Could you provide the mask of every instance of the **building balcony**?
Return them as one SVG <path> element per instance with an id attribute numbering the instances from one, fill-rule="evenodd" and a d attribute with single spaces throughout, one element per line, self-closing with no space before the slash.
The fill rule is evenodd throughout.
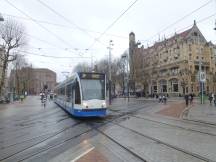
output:
<path id="1" fill-rule="evenodd" d="M 210 64 L 210 62 L 202 61 L 201 60 L 201 64 L 205 66 L 209 66 Z M 195 65 L 199 65 L 199 61 L 194 61 L 194 63 Z"/>

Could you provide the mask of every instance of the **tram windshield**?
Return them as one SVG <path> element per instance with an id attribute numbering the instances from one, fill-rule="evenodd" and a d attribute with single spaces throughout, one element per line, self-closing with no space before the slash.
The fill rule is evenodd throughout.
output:
<path id="1" fill-rule="evenodd" d="M 104 100 L 105 98 L 105 81 L 103 80 L 87 79 L 81 79 L 81 83 L 83 96 L 83 100 L 87 100 L 96 99 Z"/>

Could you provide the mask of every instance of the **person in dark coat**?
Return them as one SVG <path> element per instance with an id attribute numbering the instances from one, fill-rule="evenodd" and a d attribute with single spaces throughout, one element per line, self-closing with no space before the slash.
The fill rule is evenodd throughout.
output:
<path id="1" fill-rule="evenodd" d="M 189 95 L 187 93 L 184 98 L 185 98 L 185 102 L 187 107 L 188 107 L 189 99 Z"/>
<path id="2" fill-rule="evenodd" d="M 192 92 L 189 96 L 190 105 L 194 104 L 193 103 L 193 96 Z"/>

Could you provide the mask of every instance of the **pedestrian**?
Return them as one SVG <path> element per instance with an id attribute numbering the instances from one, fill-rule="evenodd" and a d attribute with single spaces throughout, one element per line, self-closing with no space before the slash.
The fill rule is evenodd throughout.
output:
<path id="1" fill-rule="evenodd" d="M 213 94 L 211 92 L 209 95 L 209 98 L 208 98 L 210 102 L 210 104 L 212 104 L 213 96 L 212 98 Z"/>
<path id="2" fill-rule="evenodd" d="M 213 99 L 215 107 L 216 107 L 216 95 L 214 95 L 214 101 Z"/>
<path id="3" fill-rule="evenodd" d="M 26 90 L 24 94 L 25 94 L 25 98 L 28 94 Z"/>
<path id="4" fill-rule="evenodd" d="M 159 96 L 157 95 L 159 94 L 156 94 L 156 98 L 157 100 Z"/>
<path id="5" fill-rule="evenodd" d="M 189 99 L 189 97 L 187 93 L 184 98 L 185 98 L 186 107 L 188 107 Z"/>
<path id="6" fill-rule="evenodd" d="M 162 101 L 162 97 L 163 96 L 159 95 L 159 103 L 163 102 Z"/>
<path id="7" fill-rule="evenodd" d="M 21 102 L 22 103 L 23 103 L 24 97 L 24 95 L 22 95 L 20 96 Z"/>
<path id="8" fill-rule="evenodd" d="M 190 105 L 194 104 L 193 103 L 193 96 L 192 92 L 189 96 Z"/>
<path id="9" fill-rule="evenodd" d="M 188 99 L 189 101 L 191 106 L 191 94 L 188 95 Z"/>
<path id="10" fill-rule="evenodd" d="M 166 103 L 167 97 L 166 99 L 165 93 L 162 98 L 164 104 L 166 104 Z"/>

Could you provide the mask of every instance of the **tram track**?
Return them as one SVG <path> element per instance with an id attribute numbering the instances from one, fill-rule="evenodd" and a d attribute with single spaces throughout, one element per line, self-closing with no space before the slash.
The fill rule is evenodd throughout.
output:
<path id="1" fill-rule="evenodd" d="M 183 129 L 187 131 L 191 131 L 199 133 L 208 135 L 212 136 L 216 136 L 216 134 L 206 132 L 197 130 L 196 129 L 188 128 L 182 126 L 174 125 L 176 124 L 172 124 L 168 123 L 170 124 L 164 122 L 158 121 L 152 119 L 148 119 L 144 117 L 141 117 L 133 115 L 128 115 L 135 118 L 142 119 L 148 121 L 157 123 L 169 126 L 176 128 L 178 128 Z"/>
<path id="2" fill-rule="evenodd" d="M 4 122 L 4 125 L 11 126 L 16 126 L 20 124 L 21 123 L 31 122 L 35 121 L 39 119 L 39 120 L 45 118 L 49 116 L 54 115 L 59 112 L 61 112 L 61 110 L 56 111 L 51 113 L 46 114 L 48 113 L 45 113 L 36 118 L 30 119 L 26 119 L 12 120 L 14 123 L 10 122 L 12 121 L 6 122 Z M 1 130 L 5 128 L 4 127 L 0 127 Z"/>
<path id="3" fill-rule="evenodd" d="M 131 108 L 124 109 L 124 112 L 119 111 L 118 114 L 112 116 L 108 116 L 105 120 L 101 119 L 90 121 L 83 121 L 79 119 L 77 119 L 78 123 L 60 131 L 37 143 L 17 152 L 7 157 L 2 159 L 0 157 L 0 161 L 3 160 L 8 160 L 13 157 L 21 153 L 38 145 L 48 140 L 69 129 L 74 126 L 81 124 L 85 124 L 90 127 L 89 129 L 78 134 L 70 138 L 68 138 L 55 144 L 48 146 L 44 148 L 41 148 L 35 152 L 28 156 L 26 156 L 19 160 L 20 161 L 26 160 L 32 158 L 32 157 L 54 148 L 64 144 L 69 141 L 80 137 L 83 135 L 87 134 L 95 130 L 96 131 L 103 135 L 130 153 L 134 156 L 143 161 L 146 162 L 146 160 L 130 149 L 123 145 L 118 141 L 117 141 L 99 129 L 100 128 L 110 123 L 115 124 L 131 131 L 132 131 L 137 134 L 141 135 L 146 138 L 150 139 L 161 144 L 163 144 L 171 148 L 192 156 L 205 161 L 209 161 L 211 162 L 211 160 L 201 156 L 177 147 L 171 145 L 160 140 L 140 133 L 130 128 L 128 128 L 119 124 L 115 122 L 116 120 L 124 117 L 131 116 L 138 111 L 149 107 L 150 106 L 155 106 L 150 103 L 148 104 L 142 105 L 138 104 L 134 105 L 133 103 L 133 110 L 129 111 Z M 30 139 L 28 140 L 32 140 L 34 139 Z"/>
<path id="4" fill-rule="evenodd" d="M 76 124 L 68 127 L 63 130 L 60 131 L 46 138 L 39 142 L 34 144 L 35 145 L 30 145 L 30 146 L 24 149 L 20 150 L 15 153 L 11 154 L 11 155 L 1 159 L 0 157 L 0 161 L 9 159 L 10 158 L 16 155 L 34 147 L 52 138 L 76 125 L 85 123 L 86 125 L 90 126 L 91 129 L 73 137 L 63 141 L 57 144 L 52 146 L 48 146 L 47 148 L 43 148 L 37 153 L 28 157 L 28 158 L 23 159 L 20 161 L 25 160 L 31 158 L 31 157 L 48 150 L 52 148 L 62 144 L 68 141 L 78 137 L 86 133 L 88 133 L 94 130 L 98 131 L 98 127 L 99 128 L 105 125 L 114 121 L 115 120 L 124 116 L 126 116 L 131 113 L 133 113 L 142 109 L 146 108 L 150 106 L 150 104 L 146 104 L 148 105 L 136 106 L 135 108 L 137 109 L 132 109 L 134 110 L 128 112 L 124 112 L 118 115 L 112 116 L 111 119 L 106 120 L 101 122 L 101 120 L 94 121 L 90 123 L 84 122 L 86 121 L 78 120 L 79 122 Z M 124 148 L 124 145 L 123 147 L 124 149 L 128 150 L 128 148 Z M 134 155 L 135 157 L 135 153 L 131 153 Z M 139 157 L 138 157 L 139 159 L 141 158 Z M 119 145 L 118 142 L 117 144 Z M 121 144 L 120 146 L 122 147 Z M 95 124 L 96 122 L 96 126 Z"/>
<path id="5" fill-rule="evenodd" d="M 14 153 L 9 155 L 10 156 L 4 157 L 5 158 L 0 157 L 0 161 L 2 161 L 10 158 L 11 157 L 16 155 L 29 149 L 42 143 L 50 139 L 51 138 L 52 138 L 64 132 L 65 131 L 66 131 L 71 128 L 78 125 L 83 124 L 82 122 L 78 122 L 65 128 L 59 131 L 54 133 L 48 137 L 40 141 L 29 146 Z"/>
<path id="6" fill-rule="evenodd" d="M 208 125 L 211 126 L 215 126 L 216 128 L 216 123 L 213 123 L 201 120 L 190 119 L 184 118 L 183 120 L 197 123 L 202 124 Z"/>
<path id="7" fill-rule="evenodd" d="M 212 160 L 207 158 L 200 155 L 186 150 L 179 147 L 177 147 L 168 143 L 165 142 L 157 138 L 151 137 L 153 136 L 149 136 L 145 134 L 144 134 L 132 129 L 122 125 L 115 122 L 112 122 L 113 124 L 125 129 L 129 130 L 134 133 L 146 138 L 156 142 L 159 144 L 162 144 L 168 147 L 176 150 L 186 154 L 194 157 L 207 162 L 215 162 Z"/>
<path id="8" fill-rule="evenodd" d="M 35 128 L 39 125 L 43 125 L 47 127 L 49 127 L 53 125 L 57 125 L 56 124 L 60 122 L 58 121 L 60 120 L 64 120 L 70 117 L 65 117 L 62 115 L 58 115 L 59 119 L 59 120 L 55 121 L 46 121 L 46 119 L 42 120 L 44 119 L 40 119 L 39 121 L 30 122 L 25 124 L 22 123 L 18 124 L 17 123 L 15 127 L 10 127 L 1 129 L 0 132 L 0 136 L 3 135 L 5 135 L 5 131 L 6 132 L 10 134 L 14 133 L 14 134 L 18 132 L 16 131 L 20 132 L 28 130 L 30 128 L 34 129 L 32 128 L 36 127 Z"/>
<path id="9" fill-rule="evenodd" d="M 101 134 L 106 137 L 110 140 L 118 145 L 122 148 L 129 152 L 130 153 L 137 158 L 143 161 L 143 162 L 147 162 L 144 158 L 132 151 L 127 147 L 126 147 L 119 142 L 114 139 L 99 129 L 97 128 L 94 129 L 96 130 Z"/>
<path id="10" fill-rule="evenodd" d="M 19 141 L 19 142 L 8 145 L 6 145 L 2 147 L 0 147 L 0 150 L 3 149 L 14 146 L 18 144 L 20 144 L 26 142 L 31 141 L 46 135 L 51 134 L 58 132 L 59 131 L 54 132 L 41 132 L 43 133 L 38 136 L 34 136 L 33 138 L 29 138 L 24 140 Z M 23 137 L 23 135 L 27 134 L 25 133 L 23 134 L 20 135 L 22 136 L 16 136 L 16 138 Z M 11 140 L 12 139 L 7 139 L 9 140 L 4 140 L 4 142 L 7 142 Z M 63 130 L 62 128 L 60 131 Z M 69 119 L 71 118 L 66 118 Z M 1 144 L 1 140 L 0 142 Z"/>

